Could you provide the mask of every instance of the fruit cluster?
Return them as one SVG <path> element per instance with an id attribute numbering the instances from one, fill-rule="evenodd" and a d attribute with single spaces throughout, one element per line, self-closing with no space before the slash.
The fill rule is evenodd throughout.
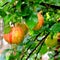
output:
<path id="1" fill-rule="evenodd" d="M 10 33 L 6 34 L 4 34 L 4 38 L 8 43 L 13 44 L 17 44 L 21 43 L 21 42 L 24 38 L 24 37 L 26 34 L 28 30 L 28 28 L 26 24 L 22 23 L 16 23 L 15 26 L 12 27 Z M 37 24 L 33 29 L 34 30 L 38 30 L 43 26 L 44 22 L 44 18 L 41 13 L 42 12 L 38 12 L 37 15 L 38 19 L 38 23 Z"/>

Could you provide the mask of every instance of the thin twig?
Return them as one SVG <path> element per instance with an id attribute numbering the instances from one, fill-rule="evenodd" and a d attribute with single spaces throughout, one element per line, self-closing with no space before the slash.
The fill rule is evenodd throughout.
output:
<path id="1" fill-rule="evenodd" d="M 8 4 L 10 2 L 7 2 L 5 3 L 0 7 L 2 7 Z"/>
<path id="2" fill-rule="evenodd" d="M 42 33 L 39 33 L 35 38 L 33 41 L 37 40 L 38 36 Z M 30 45 L 27 50 L 29 50 L 29 48 L 33 45 Z"/>
<path id="3" fill-rule="evenodd" d="M 46 34 L 44 38 L 42 38 L 42 39 L 37 45 L 31 52 L 26 59 L 27 60 L 28 60 L 28 59 L 30 56 L 38 47 L 42 42 L 44 39 L 45 41 L 45 39 L 49 34 L 50 33 Z"/>
<path id="4" fill-rule="evenodd" d="M 37 45 L 29 55 L 31 55 L 34 50 L 36 50 L 36 49 L 41 43 L 41 41 L 45 38 L 41 38 L 43 39 L 39 41 L 38 45 Z M 40 36 L 41 32 L 35 37 L 34 41 L 37 40 L 38 36 Z M 48 27 L 51 28 L 51 26 L 55 24 L 55 22 L 50 26 Z M 28 52 L 28 49 L 33 45 L 30 45 L 27 50 Z M 21 59 L 22 60 L 24 56 L 24 54 Z M 26 57 L 29 58 L 31 56 Z M 23 52 L 26 53 L 26 52 L 27 51 Z"/>
<path id="5" fill-rule="evenodd" d="M 55 51 L 54 49 L 55 55 L 53 56 L 54 58 L 54 60 L 58 60 L 59 51 L 60 45 L 58 45 L 55 49 Z"/>
<path id="6" fill-rule="evenodd" d="M 42 44 L 43 39 L 45 42 L 46 37 L 48 36 L 50 32 L 48 32 L 41 40 L 37 45 L 31 52 L 27 57 L 26 60 L 28 60 L 28 59 L 33 52 L 37 49 L 40 44 Z M 49 27 L 50 29 L 52 25 L 53 26 L 55 23 L 55 22 L 50 26 Z"/>
<path id="7" fill-rule="evenodd" d="M 42 33 L 40 32 L 35 38 L 33 41 L 37 40 L 38 36 Z M 27 50 L 28 52 L 29 49 L 32 45 L 30 45 Z M 22 55 L 21 60 L 23 59 L 24 55 L 23 53 L 23 57 Z M 26 53 L 26 52 L 27 51 L 23 52 Z"/>
<path id="8" fill-rule="evenodd" d="M 47 7 L 48 5 L 50 9 L 51 6 L 51 8 L 60 9 L 60 6 L 55 5 L 53 4 L 54 5 L 50 4 L 46 3 L 47 2 L 43 2 L 39 4 Z"/>
<path id="9" fill-rule="evenodd" d="M 41 49 L 44 43 L 44 40 L 43 40 L 36 54 L 35 60 L 37 59 L 37 56 Z"/>

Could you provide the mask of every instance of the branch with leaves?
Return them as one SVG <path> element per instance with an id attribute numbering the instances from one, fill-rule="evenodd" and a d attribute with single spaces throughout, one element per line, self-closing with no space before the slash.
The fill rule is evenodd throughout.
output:
<path id="1" fill-rule="evenodd" d="M 40 51 L 45 40 L 49 34 L 50 32 L 47 33 L 47 34 L 43 36 L 43 37 L 36 46 L 29 54 L 27 58 L 25 59 L 27 60 L 28 60 L 28 59 L 33 52 L 39 47 L 37 46 L 40 46 L 39 50 L 36 54 L 38 54 L 39 51 Z M 52 25 L 48 27 L 51 28 L 51 26 L 52 26 L 56 23 L 52 24 Z M 39 35 L 38 33 L 37 38 Z M 35 59 L 37 58 L 36 56 Z"/>
<path id="2" fill-rule="evenodd" d="M 28 60 L 28 59 L 33 52 L 38 48 L 38 46 L 44 42 L 46 37 L 50 34 L 49 33 L 45 35 L 42 39 L 32 51 L 31 51 L 26 59 L 27 60 Z M 43 45 L 39 46 L 42 47 L 42 46 Z M 40 47 L 40 49 L 41 49 L 41 48 Z"/>

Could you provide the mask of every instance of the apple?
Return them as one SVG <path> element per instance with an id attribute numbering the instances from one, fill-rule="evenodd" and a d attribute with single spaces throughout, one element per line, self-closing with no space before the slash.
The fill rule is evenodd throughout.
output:
<path id="1" fill-rule="evenodd" d="M 44 18 L 42 14 L 41 15 L 41 11 L 37 13 L 38 21 L 38 22 L 34 28 L 32 29 L 37 30 L 38 30 L 43 26 L 44 22 Z"/>
<path id="2" fill-rule="evenodd" d="M 14 27 L 13 26 L 10 32 L 11 33 L 5 34 L 4 33 L 4 38 L 8 43 L 13 44 L 18 44 L 22 42 L 24 38 L 24 30 L 21 28 L 23 27 L 15 26 Z"/>
<path id="3" fill-rule="evenodd" d="M 51 36 L 51 34 L 50 36 L 49 34 L 45 41 L 45 43 L 48 47 L 52 47 L 57 45 L 57 36 L 55 34 L 52 39 Z"/>

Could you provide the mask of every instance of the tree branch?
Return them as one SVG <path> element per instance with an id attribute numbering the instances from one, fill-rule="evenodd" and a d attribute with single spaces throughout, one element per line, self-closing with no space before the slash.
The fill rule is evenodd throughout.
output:
<path id="1" fill-rule="evenodd" d="M 41 49 L 44 43 L 44 42 L 43 40 L 36 54 L 35 60 L 37 59 L 37 56 Z"/>
<path id="2" fill-rule="evenodd" d="M 35 41 L 41 33 L 39 33 L 35 38 L 33 41 Z M 33 45 L 30 45 L 27 50 L 32 46 Z"/>
<path id="3" fill-rule="evenodd" d="M 42 42 L 45 41 L 45 40 L 49 34 L 51 32 L 48 32 L 39 42 L 35 48 L 31 51 L 31 54 L 30 52 L 26 59 L 27 60 L 28 60 L 28 59 L 33 52 L 37 49 L 40 44 L 41 44 L 41 48 L 42 46 Z M 56 23 L 54 23 L 50 26 L 48 27 L 51 28 L 51 26 L 52 26 Z"/>
<path id="4" fill-rule="evenodd" d="M 8 4 L 10 2 L 7 2 L 5 3 L 0 7 L 2 7 Z"/>
<path id="5" fill-rule="evenodd" d="M 60 9 L 60 6 L 53 5 L 46 3 L 42 2 L 40 5 L 46 6 L 47 8 L 50 7 L 48 8 L 52 7 L 50 8 Z"/>
<path id="6" fill-rule="evenodd" d="M 41 31 L 35 38 L 33 41 L 35 41 L 41 33 Z M 28 52 L 29 49 L 32 45 L 30 45 L 27 50 Z M 24 55 L 23 53 L 23 57 L 22 55 L 21 60 L 23 59 Z M 27 51 L 23 52 L 26 53 L 26 52 Z"/>
<path id="7" fill-rule="evenodd" d="M 33 52 L 37 49 L 40 44 L 42 44 L 42 43 L 49 34 L 50 33 L 46 34 L 44 38 L 42 38 L 42 39 L 37 45 L 31 52 L 26 59 L 27 60 L 28 60 L 28 59 Z"/>

